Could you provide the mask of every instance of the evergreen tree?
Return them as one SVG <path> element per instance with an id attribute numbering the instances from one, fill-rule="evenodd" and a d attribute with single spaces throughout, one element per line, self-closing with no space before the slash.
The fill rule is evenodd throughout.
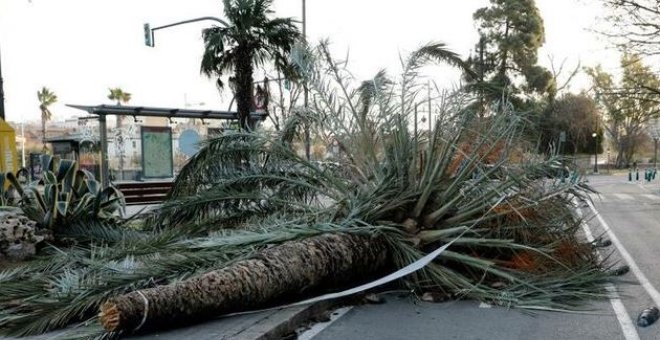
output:
<path id="1" fill-rule="evenodd" d="M 480 95 L 483 113 L 487 104 L 496 101 L 501 103 L 497 106 L 501 109 L 502 98 L 515 104 L 522 102 L 521 94 L 532 95 L 536 94 L 554 96 L 555 84 L 551 73 L 537 64 L 537 52 L 544 42 L 544 29 L 543 20 L 536 5 L 534 0 L 490 0 L 490 6 L 478 9 L 474 14 L 474 18 L 477 24 L 480 36 L 480 40 L 476 48 L 477 54 L 470 58 L 469 62 L 478 75 L 472 79 L 468 79 L 472 86 Z"/>

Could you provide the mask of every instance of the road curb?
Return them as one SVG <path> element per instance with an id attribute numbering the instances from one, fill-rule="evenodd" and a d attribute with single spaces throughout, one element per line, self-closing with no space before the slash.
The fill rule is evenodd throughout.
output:
<path id="1" fill-rule="evenodd" d="M 184 339 L 207 340 L 268 340 L 281 339 L 295 333 L 297 329 L 311 322 L 320 318 L 328 311 L 350 301 L 345 299 L 331 300 L 311 304 L 280 309 L 275 309 L 224 317 L 193 325 L 145 334 L 130 336 L 126 339 L 137 340 L 175 340 Z"/>
<path id="2" fill-rule="evenodd" d="M 329 310 L 336 308 L 342 302 L 338 301 L 323 301 L 311 305 L 289 308 L 281 310 L 263 323 L 255 325 L 253 328 L 246 330 L 245 338 L 243 336 L 236 338 L 242 340 L 270 340 L 281 339 L 293 333 L 299 328 L 304 325 L 323 316 Z"/>

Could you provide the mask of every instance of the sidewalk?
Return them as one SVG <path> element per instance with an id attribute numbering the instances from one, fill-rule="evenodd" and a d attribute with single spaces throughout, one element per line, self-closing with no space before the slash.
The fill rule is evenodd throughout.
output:
<path id="1" fill-rule="evenodd" d="M 286 339 L 293 335 L 297 328 L 317 318 L 328 310 L 337 305 L 333 302 L 323 302 L 311 305 L 299 306 L 283 309 L 266 311 L 257 313 L 226 317 L 191 326 L 137 336 L 127 337 L 127 339 L 142 340 L 175 340 L 184 339 L 207 340 L 255 340 Z"/>
<path id="2" fill-rule="evenodd" d="M 143 340 L 176 340 L 183 339 L 206 340 L 266 340 L 285 339 L 294 334 L 299 327 L 315 320 L 332 308 L 336 307 L 338 302 L 329 301 L 310 305 L 299 306 L 283 309 L 271 310 L 255 313 L 224 317 L 190 326 L 168 330 L 153 332 L 147 334 L 122 337 L 126 339 Z M 64 338 L 63 331 L 56 331 L 42 335 L 18 338 L 0 336 L 0 340 L 17 340 L 21 339 L 34 340 L 52 340 Z"/>

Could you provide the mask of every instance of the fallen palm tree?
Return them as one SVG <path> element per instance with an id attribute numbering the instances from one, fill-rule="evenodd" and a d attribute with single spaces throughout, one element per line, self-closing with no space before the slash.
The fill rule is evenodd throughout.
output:
<path id="1" fill-rule="evenodd" d="M 404 67 L 403 77 L 396 83 L 381 73 L 351 91 L 349 77 L 330 57 L 324 44 L 315 56 L 307 55 L 298 63 L 304 70 L 314 98 L 308 122 L 318 134 L 338 143 L 341 153 L 336 166 L 322 166 L 299 157 L 290 145 L 301 121 L 294 119 L 282 132 L 229 134 L 212 140 L 185 166 L 175 184 L 172 197 L 146 224 L 143 231 L 96 227 L 68 230 L 69 237 L 87 240 L 71 249 L 54 250 L 48 258 L 0 274 L 0 333 L 22 335 L 39 333 L 77 323 L 85 326 L 86 335 L 113 336 L 215 317 L 227 313 L 262 308 L 340 289 L 407 266 L 451 242 L 451 246 L 439 253 L 435 260 L 398 282 L 416 292 L 432 291 L 454 297 L 466 297 L 504 306 L 560 310 L 577 308 L 584 300 L 605 295 L 606 274 L 591 247 L 575 236 L 580 222 L 573 213 L 569 195 L 580 195 L 581 185 L 577 178 L 561 179 L 538 175 L 553 173 L 556 159 L 521 161 L 519 132 L 527 121 L 515 112 L 500 112 L 484 119 L 469 110 L 469 98 L 459 94 L 448 98 L 432 131 L 411 131 L 417 92 L 416 73 L 428 59 L 453 59 L 441 44 L 431 44 L 414 53 Z"/>
<path id="2" fill-rule="evenodd" d="M 174 324 L 190 323 L 210 316 L 261 308 L 266 304 L 287 295 L 291 298 L 298 298 L 293 292 L 302 292 L 313 287 L 338 287 L 370 277 L 387 267 L 389 258 L 386 243 L 383 238 L 348 234 L 325 234 L 299 241 L 287 243 L 260 252 L 259 256 L 232 265 L 188 280 L 182 283 L 138 291 L 111 299 L 102 305 L 100 321 L 106 330 L 114 332 L 124 330 L 151 329 L 161 327 L 170 327 Z"/>

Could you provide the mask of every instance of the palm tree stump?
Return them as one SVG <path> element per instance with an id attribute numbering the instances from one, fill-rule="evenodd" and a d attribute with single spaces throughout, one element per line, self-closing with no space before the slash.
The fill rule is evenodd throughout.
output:
<path id="1" fill-rule="evenodd" d="M 298 241 L 292 241 L 262 251 L 255 257 L 237 262 L 225 268 L 207 273 L 195 278 L 177 283 L 133 292 L 110 299 L 101 306 L 100 321 L 105 329 L 112 332 L 165 327 L 212 318 L 224 314 L 260 308 L 284 301 L 289 301 L 322 289 L 336 289 L 349 283 L 368 279 L 388 268 L 390 261 L 387 244 L 383 237 L 352 234 L 325 234 Z"/>

